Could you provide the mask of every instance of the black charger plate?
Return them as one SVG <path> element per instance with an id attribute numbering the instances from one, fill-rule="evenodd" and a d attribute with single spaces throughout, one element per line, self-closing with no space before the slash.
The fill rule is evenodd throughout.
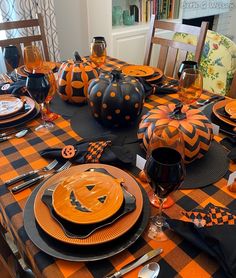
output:
<path id="1" fill-rule="evenodd" d="M 36 187 L 28 199 L 24 211 L 24 226 L 27 234 L 32 241 L 39 249 L 52 256 L 61 259 L 80 262 L 85 261 L 94 261 L 104 259 L 115 255 L 121 252 L 126 249 L 136 241 L 137 241 L 145 229 L 149 221 L 150 211 L 150 206 L 148 197 L 146 191 L 140 186 L 142 192 L 143 200 L 143 210 L 140 217 L 135 225 L 126 233 L 120 237 L 116 239 L 111 242 L 106 243 L 97 245 L 100 248 L 94 248 L 94 246 L 90 246 L 72 245 L 64 243 L 60 241 L 56 240 L 45 233 L 40 227 L 37 223 L 34 214 L 34 201 L 38 191 L 42 183 Z"/>
<path id="2" fill-rule="evenodd" d="M 40 111 L 39 107 L 36 107 L 30 114 L 25 117 L 15 121 L 13 121 L 9 123 L 0 124 L 0 130 L 4 130 L 8 128 L 11 128 L 22 125 L 32 120 L 38 115 Z"/>

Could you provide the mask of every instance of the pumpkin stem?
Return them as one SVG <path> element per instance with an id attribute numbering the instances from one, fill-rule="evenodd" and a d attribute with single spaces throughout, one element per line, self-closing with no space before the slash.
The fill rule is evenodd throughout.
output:
<path id="1" fill-rule="evenodd" d="M 76 62 L 82 62 L 82 59 L 78 52 L 79 51 L 75 51 L 74 53 L 74 57 Z"/>
<path id="2" fill-rule="evenodd" d="M 186 113 L 184 113 L 181 111 L 183 106 L 184 105 L 180 102 L 178 103 L 177 103 L 174 110 L 169 115 L 171 119 L 181 120 L 186 119 Z"/>
<path id="3" fill-rule="evenodd" d="M 112 70 L 111 75 L 112 73 L 112 81 L 117 81 L 121 79 L 122 79 L 121 71 L 119 70 Z"/>

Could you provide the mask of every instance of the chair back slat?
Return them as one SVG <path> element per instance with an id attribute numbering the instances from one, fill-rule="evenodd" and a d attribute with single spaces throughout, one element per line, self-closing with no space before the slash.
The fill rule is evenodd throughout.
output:
<path id="1" fill-rule="evenodd" d="M 235 71 L 234 75 L 231 85 L 229 94 L 227 95 L 232 98 L 236 98 L 236 73 Z"/>
<path id="2" fill-rule="evenodd" d="M 157 67 L 163 71 L 164 73 L 166 61 L 168 52 L 168 47 L 166 46 L 161 46 L 160 49 L 160 53 L 158 59 Z"/>
<path id="3" fill-rule="evenodd" d="M 37 42 L 37 46 L 42 50 L 42 55 L 47 62 L 50 59 L 47 44 L 46 36 L 44 27 L 43 18 L 41 14 L 38 14 L 38 18 L 37 19 L 33 19 L 17 21 L 6 22 L 0 23 L 0 30 L 7 30 L 5 31 L 14 30 L 18 30 L 24 28 L 26 31 L 23 36 L 18 36 L 17 34 L 17 37 L 0 40 L 0 48 L 3 48 L 10 45 L 16 45 L 22 55 L 20 61 L 19 65 L 23 65 L 23 51 L 25 46 L 28 46 L 33 44 Z M 25 33 L 29 33 L 33 35 L 25 35 Z M 8 71 L 10 70 L 8 65 L 6 65 Z M 33 32 L 28 32 L 28 30 L 31 30 L 32 28 Z M 18 33 L 20 32 L 15 32 Z"/>
<path id="4" fill-rule="evenodd" d="M 153 45 L 161 45 L 159 54 L 158 63 L 158 67 L 162 70 L 164 70 L 164 73 L 172 77 L 176 75 L 176 67 L 179 67 L 179 63 L 186 59 L 186 56 L 188 52 L 194 53 L 196 62 L 200 62 L 201 54 L 203 49 L 208 26 L 208 22 L 202 22 L 201 27 L 192 26 L 183 24 L 155 20 L 155 15 L 152 15 L 150 23 L 150 28 L 148 33 L 144 63 L 146 65 L 150 65 L 152 51 L 153 49 Z M 157 36 L 160 34 L 157 32 L 159 29 L 172 31 L 175 32 L 179 32 L 196 35 L 198 38 L 197 45 L 195 46 L 191 44 L 174 41 L 172 39 L 168 39 Z M 170 47 L 168 56 L 167 54 L 167 50 Z"/>
<path id="5" fill-rule="evenodd" d="M 170 47 L 169 48 L 166 64 L 165 72 L 167 76 L 173 76 L 174 74 L 176 61 L 177 59 L 178 49 Z"/>

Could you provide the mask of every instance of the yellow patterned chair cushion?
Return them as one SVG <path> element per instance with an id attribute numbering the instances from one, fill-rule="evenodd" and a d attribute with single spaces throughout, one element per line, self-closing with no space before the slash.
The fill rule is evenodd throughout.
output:
<path id="1" fill-rule="evenodd" d="M 233 75 L 236 70 L 236 44 L 226 37 L 220 34 L 213 31 L 208 30 L 206 40 L 201 59 L 200 66 L 200 70 L 202 71 L 203 75 L 204 84 L 203 85 L 204 89 L 214 93 L 225 95 L 229 94 L 230 87 L 233 77 Z M 183 33 L 174 33 L 173 40 L 177 41 L 191 44 L 196 45 L 196 36 Z M 193 54 L 189 52 L 187 59 L 192 61 L 194 58 Z"/>

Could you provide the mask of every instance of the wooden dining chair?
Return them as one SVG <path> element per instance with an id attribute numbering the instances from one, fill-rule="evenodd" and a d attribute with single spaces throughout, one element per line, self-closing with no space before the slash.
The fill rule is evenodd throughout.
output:
<path id="1" fill-rule="evenodd" d="M 231 97 L 232 98 L 236 99 L 236 73 L 235 71 L 234 75 L 231 85 L 230 90 L 227 96 Z"/>
<path id="2" fill-rule="evenodd" d="M 44 59 L 48 61 L 49 59 L 49 54 L 46 37 L 44 29 L 44 25 L 43 18 L 41 14 L 37 14 L 37 19 L 22 20 L 18 21 L 14 21 L 4 22 L 0 23 L 0 31 L 18 30 L 20 32 L 14 32 L 17 34 L 21 34 L 20 29 L 24 29 L 26 34 L 29 33 L 29 35 L 18 36 L 13 38 L 4 39 L 0 40 L 0 46 L 2 49 L 7 46 L 12 45 L 16 45 L 20 53 L 23 53 L 24 46 L 32 45 L 37 43 L 37 44 L 41 49 L 43 53 Z M 23 65 L 23 55 L 21 55 L 20 64 L 18 65 Z M 12 70 L 9 65 L 6 65 L 8 71 Z"/>
<path id="3" fill-rule="evenodd" d="M 168 22 L 160 21 L 155 19 L 155 15 L 152 15 L 150 23 L 150 28 L 148 34 L 144 61 L 144 65 L 150 65 L 150 62 L 153 48 L 153 44 L 160 45 L 159 57 L 158 57 L 156 66 L 162 70 L 167 76 L 173 77 L 177 77 L 177 72 L 181 62 L 186 60 L 187 55 L 190 51 L 195 54 L 195 61 L 199 63 L 201 56 L 208 27 L 208 22 L 202 22 L 201 27 L 192 26 L 183 24 Z M 167 39 L 157 36 L 160 35 L 156 32 L 160 29 L 163 30 L 167 30 L 175 32 L 179 32 L 196 35 L 198 38 L 197 45 L 195 46 L 190 44 L 173 41 L 172 39 Z"/>

